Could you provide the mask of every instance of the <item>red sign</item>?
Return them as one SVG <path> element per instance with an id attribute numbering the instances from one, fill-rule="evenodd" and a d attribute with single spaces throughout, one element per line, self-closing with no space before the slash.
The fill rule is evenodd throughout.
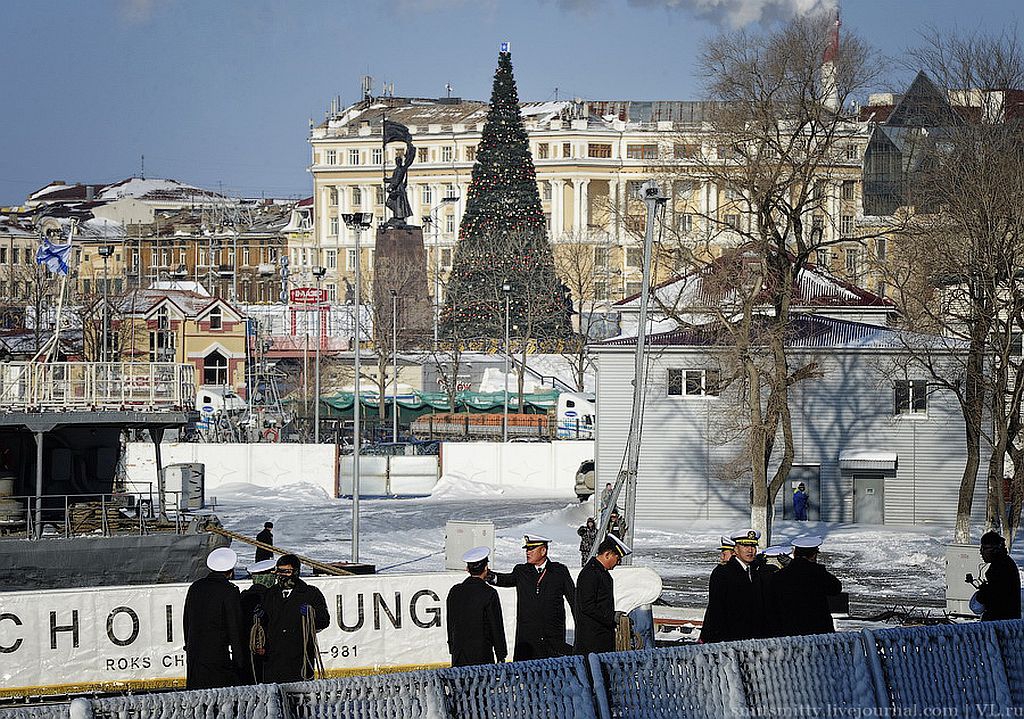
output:
<path id="1" fill-rule="evenodd" d="M 318 289 L 311 287 L 292 288 L 289 293 L 290 303 L 304 305 L 316 305 L 327 301 L 327 291 L 324 289 Z"/>

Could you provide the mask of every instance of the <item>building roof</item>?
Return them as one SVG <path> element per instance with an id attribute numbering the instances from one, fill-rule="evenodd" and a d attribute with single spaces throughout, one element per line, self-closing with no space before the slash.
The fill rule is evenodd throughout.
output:
<path id="1" fill-rule="evenodd" d="M 956 349 L 957 342 L 936 336 L 922 335 L 884 327 L 812 314 L 796 313 L 787 324 L 786 346 L 792 349 L 904 349 L 910 346 L 940 349 Z M 647 340 L 649 345 L 663 347 L 703 347 L 728 346 L 732 344 L 730 329 L 721 323 L 713 322 L 698 326 L 682 327 L 666 332 L 648 335 Z M 601 343 L 597 347 L 636 347 L 636 336 L 614 338 Z M 760 315 L 755 325 L 765 332 L 769 331 L 769 317 Z"/>
<path id="2" fill-rule="evenodd" d="M 742 247 L 723 254 L 703 267 L 665 281 L 652 288 L 652 296 L 660 306 L 682 311 L 701 310 L 737 301 L 735 286 L 745 274 L 742 266 L 746 260 Z M 896 311 L 896 306 L 893 301 L 852 284 L 833 275 L 822 266 L 807 264 L 799 271 L 793 298 L 793 308 L 816 308 L 833 307 L 886 309 Z M 639 292 L 614 303 L 615 307 L 627 309 L 639 306 Z M 767 288 L 760 302 L 768 304 Z"/>

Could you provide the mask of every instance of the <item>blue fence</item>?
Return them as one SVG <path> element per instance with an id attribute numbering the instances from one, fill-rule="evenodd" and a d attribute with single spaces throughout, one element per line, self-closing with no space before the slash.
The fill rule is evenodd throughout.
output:
<path id="1" fill-rule="evenodd" d="M 0 719 L 47 719 L 71 715 L 77 719 L 396 719 L 535 719 L 540 717 L 593 719 L 678 719 L 688 717 L 971 717 L 1024 716 L 1024 621 L 873 630 L 808 637 L 759 640 L 552 659 L 497 665 L 366 676 L 282 685 L 269 685 L 76 701 L 70 706 L 0 710 Z"/>

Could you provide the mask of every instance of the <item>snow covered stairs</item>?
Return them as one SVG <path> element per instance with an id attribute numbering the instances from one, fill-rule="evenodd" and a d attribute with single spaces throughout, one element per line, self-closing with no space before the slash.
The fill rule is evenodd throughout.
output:
<path id="1" fill-rule="evenodd" d="M 585 719 L 678 719 L 684 717 L 788 716 L 801 717 L 884 716 L 1018 716 L 1024 714 L 1024 620 L 875 630 L 804 637 L 759 640 L 563 658 L 485 666 L 351 677 L 285 685 L 267 685 L 75 701 L 70 708 L 71 719 L 534 719 L 538 717 Z M 68 705 L 0 710 L 0 719 L 63 719 L 69 716 Z"/>

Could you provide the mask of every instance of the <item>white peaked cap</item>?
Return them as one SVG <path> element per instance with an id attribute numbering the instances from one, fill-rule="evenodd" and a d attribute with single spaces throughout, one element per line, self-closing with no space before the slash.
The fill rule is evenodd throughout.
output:
<path id="1" fill-rule="evenodd" d="M 765 549 L 764 552 L 765 556 L 770 557 L 778 557 L 790 554 L 791 548 L 789 545 L 774 545 Z"/>
<path id="2" fill-rule="evenodd" d="M 272 559 L 265 559 L 250 565 L 246 569 L 249 574 L 255 574 L 267 572 L 275 569 L 277 563 Z"/>
<path id="3" fill-rule="evenodd" d="M 463 554 L 462 559 L 466 564 L 473 564 L 481 561 L 487 559 L 490 551 L 488 547 L 484 546 L 476 547 L 470 549 Z"/>
<path id="4" fill-rule="evenodd" d="M 608 534 L 607 537 L 615 543 L 618 554 L 619 553 L 620 557 L 624 557 L 632 553 L 632 550 L 619 539 L 619 538 L 612 534 Z"/>
<path id="5" fill-rule="evenodd" d="M 792 540 L 792 546 L 798 548 L 816 548 L 820 546 L 823 541 L 822 537 L 816 536 L 804 536 Z"/>
<path id="6" fill-rule="evenodd" d="M 226 547 L 222 547 L 211 551 L 206 560 L 207 567 L 212 571 L 223 572 L 233 570 L 237 562 L 237 555 L 235 551 Z"/>

